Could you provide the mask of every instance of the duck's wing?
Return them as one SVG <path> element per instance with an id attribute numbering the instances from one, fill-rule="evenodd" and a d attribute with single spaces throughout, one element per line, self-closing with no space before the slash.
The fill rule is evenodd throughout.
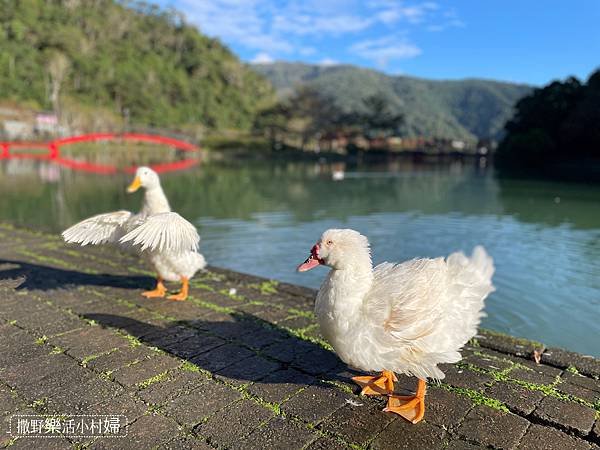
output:
<path id="1" fill-rule="evenodd" d="M 174 212 L 168 212 L 153 215 L 148 217 L 142 224 L 130 231 L 119 239 L 120 244 L 129 243 L 134 246 L 138 246 L 141 251 L 161 251 L 173 253 L 180 253 L 186 251 L 196 251 L 200 238 L 195 227 L 189 222 L 178 214 Z"/>
<path id="2" fill-rule="evenodd" d="M 375 267 L 373 285 L 366 297 L 364 305 L 367 315 L 375 325 L 379 326 L 396 339 L 405 343 L 409 343 L 429 333 L 433 328 L 438 318 L 437 314 L 446 272 L 444 267 L 445 263 L 441 257 L 437 259 L 416 259 L 399 264 L 383 263 Z"/>
<path id="3" fill-rule="evenodd" d="M 65 241 L 69 243 L 76 243 L 84 246 L 89 244 L 94 245 L 113 243 L 117 243 L 120 238 L 126 233 L 126 225 L 133 215 L 130 211 L 121 210 L 119 211 L 97 215 L 84 220 L 74 225 L 62 232 L 62 236 Z"/>
<path id="4" fill-rule="evenodd" d="M 390 349 L 389 359 L 398 361 L 404 372 L 420 377 L 443 378 L 443 374 L 436 365 L 442 363 L 453 363 L 460 359 L 459 349 L 477 332 L 477 327 L 483 314 L 484 300 L 493 289 L 491 279 L 494 269 L 492 260 L 481 247 L 477 247 L 470 258 L 461 253 L 454 253 L 445 260 L 441 258 L 412 260 L 398 265 L 384 263 L 374 268 L 374 283 L 364 302 L 365 315 L 372 324 L 372 338 L 383 348 Z"/>

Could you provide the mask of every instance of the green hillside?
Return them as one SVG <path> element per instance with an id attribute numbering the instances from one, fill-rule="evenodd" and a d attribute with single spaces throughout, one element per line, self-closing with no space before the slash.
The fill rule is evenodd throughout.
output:
<path id="1" fill-rule="evenodd" d="M 293 63 L 278 62 L 271 64 L 262 64 L 252 65 L 253 69 L 267 77 L 282 96 L 289 95 L 297 85 L 308 85 L 315 88 L 329 98 L 333 98 L 339 107 L 348 112 L 361 110 L 364 106 L 363 100 L 376 94 L 382 95 L 389 100 L 395 111 L 405 115 L 405 133 L 410 136 L 429 136 L 470 139 L 493 137 L 497 140 L 502 133 L 503 126 L 512 115 L 514 104 L 522 97 L 532 91 L 530 86 L 492 81 L 472 79 L 453 81 L 435 81 L 403 76 L 390 76 L 376 71 L 345 65 L 325 67 Z"/>
<path id="2" fill-rule="evenodd" d="M 185 22 L 179 14 L 139 2 L 122 2 L 110 0 L 3 0 L 0 15 L 0 100 L 13 101 L 39 108 L 61 110 L 66 116 L 86 112 L 100 118 L 100 110 L 107 116 L 119 119 L 126 116 L 135 124 L 182 129 L 204 126 L 220 129 L 227 128 L 245 129 L 249 127 L 257 110 L 273 99 L 273 91 L 268 82 L 251 70 L 217 40 L 206 37 Z"/>

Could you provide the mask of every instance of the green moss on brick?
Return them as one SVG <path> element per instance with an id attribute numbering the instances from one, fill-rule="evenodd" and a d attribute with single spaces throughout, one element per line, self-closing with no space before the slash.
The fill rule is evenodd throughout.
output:
<path id="1" fill-rule="evenodd" d="M 448 391 L 453 392 L 462 396 L 470 398 L 472 402 L 476 405 L 484 405 L 489 407 L 493 409 L 505 412 L 509 412 L 508 407 L 502 402 L 496 399 L 486 396 L 482 393 L 478 391 L 466 388 L 461 388 L 452 386 L 444 383 L 439 383 L 439 387 Z"/>
<path id="2" fill-rule="evenodd" d="M 157 383 L 167 380 L 169 377 L 169 371 L 165 371 L 163 372 L 158 374 L 136 384 L 137 387 L 141 390 L 145 389 L 154 384 Z"/>

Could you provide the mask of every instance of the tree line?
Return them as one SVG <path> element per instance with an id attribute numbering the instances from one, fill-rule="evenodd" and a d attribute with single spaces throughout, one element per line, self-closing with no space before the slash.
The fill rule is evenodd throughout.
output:
<path id="1" fill-rule="evenodd" d="M 495 162 L 502 168 L 545 171 L 563 165 L 577 163 L 581 165 L 589 163 L 599 164 L 600 160 L 600 70 L 596 70 L 584 84 L 573 76 L 563 81 L 555 81 L 539 89 L 517 102 L 514 117 L 505 124 L 506 135 L 499 145 Z"/>

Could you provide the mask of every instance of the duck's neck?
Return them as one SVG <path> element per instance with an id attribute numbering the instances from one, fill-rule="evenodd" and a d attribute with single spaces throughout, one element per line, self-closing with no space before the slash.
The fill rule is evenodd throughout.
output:
<path id="1" fill-rule="evenodd" d="M 371 288 L 373 281 L 373 273 L 370 258 L 365 258 L 365 260 L 354 261 L 351 265 L 347 266 L 342 269 L 332 269 L 329 274 L 328 278 L 330 303 L 329 308 L 333 315 L 342 318 L 360 317 L 364 298 Z"/>
<path id="2" fill-rule="evenodd" d="M 160 185 L 147 189 L 145 193 L 143 204 L 142 213 L 148 215 L 152 215 L 171 211 L 170 206 L 166 197 Z"/>

